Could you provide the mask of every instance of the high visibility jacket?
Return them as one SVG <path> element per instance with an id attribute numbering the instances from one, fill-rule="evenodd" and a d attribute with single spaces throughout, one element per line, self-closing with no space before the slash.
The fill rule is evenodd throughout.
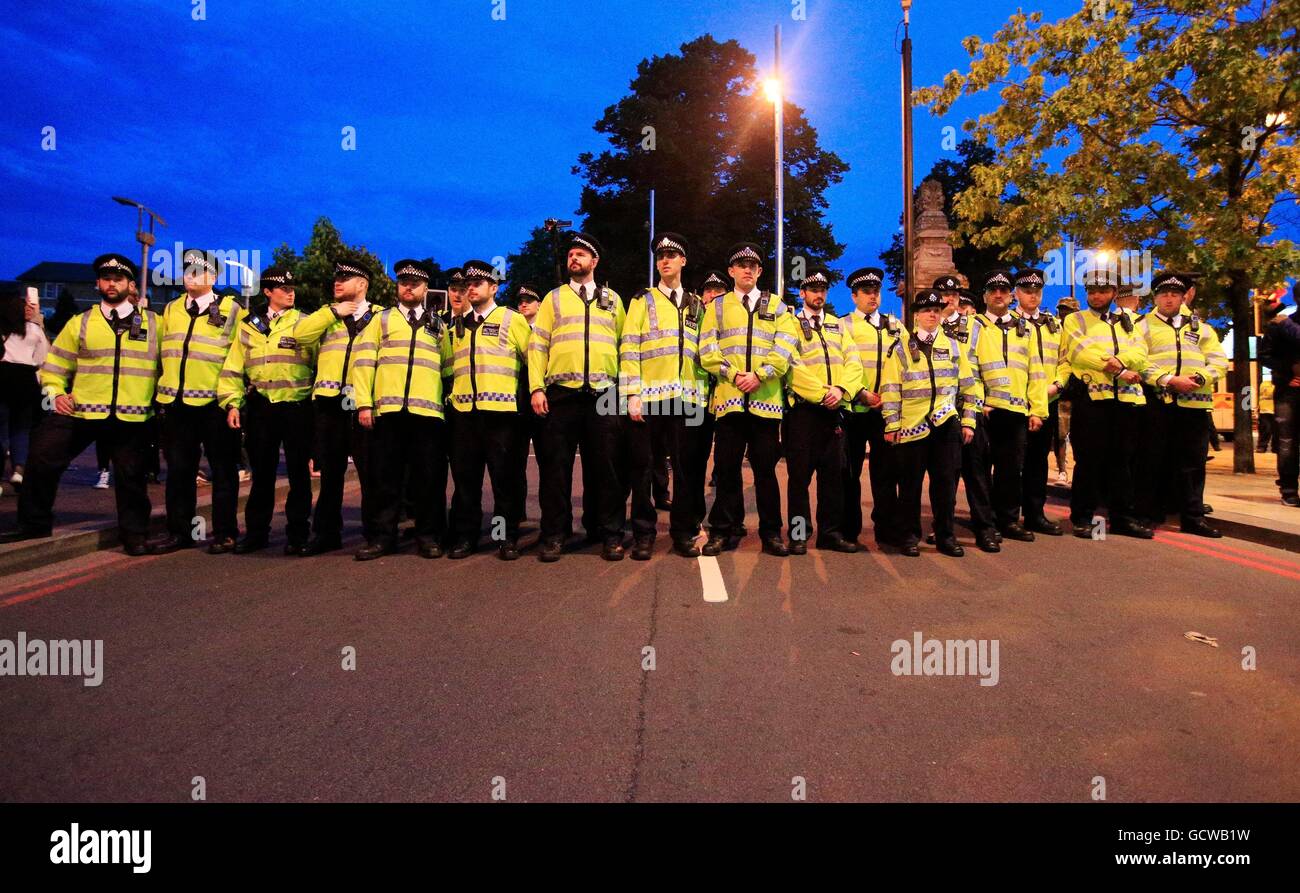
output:
<path id="1" fill-rule="evenodd" d="M 798 336 L 796 349 L 787 378 L 788 405 L 793 406 L 800 401 L 819 405 L 832 386 L 841 388 L 845 400 L 851 400 L 861 387 L 862 371 L 847 323 L 833 314 L 823 310 L 820 326 L 815 326 L 809 319 L 806 311 L 795 315 Z"/>
<path id="2" fill-rule="evenodd" d="M 192 317 L 186 306 L 187 298 L 183 296 L 165 305 L 162 314 L 162 372 L 157 387 L 157 402 L 164 405 L 173 404 L 178 394 L 184 404 L 198 406 L 214 402 L 217 398 L 217 383 L 238 324 L 247 313 L 231 296 L 213 298 L 207 313 Z"/>
<path id="3" fill-rule="evenodd" d="M 798 345 L 798 327 L 788 307 L 776 296 L 763 292 L 751 313 L 733 290 L 714 299 L 705 312 L 700 339 L 701 366 L 717 380 L 710 410 L 719 418 L 733 412 L 748 412 L 760 417 L 780 419 L 783 414 L 783 381 Z M 759 376 L 760 386 L 750 394 L 743 393 L 734 383 L 738 374 L 753 371 Z"/>
<path id="4" fill-rule="evenodd" d="M 1182 407 L 1212 411 L 1217 384 L 1226 378 L 1228 361 L 1215 330 L 1192 315 L 1180 313 L 1168 321 L 1153 313 L 1144 317 L 1137 327 L 1147 346 L 1147 364 L 1142 373 L 1144 382 L 1159 390 L 1162 403 L 1175 402 Z M 1190 376 L 1198 374 L 1206 381 L 1202 386 L 1187 394 L 1175 394 L 1163 388 L 1169 376 Z"/>
<path id="5" fill-rule="evenodd" d="M 1133 317 L 1121 311 L 1099 313 L 1090 308 L 1069 314 L 1063 326 L 1060 350 L 1068 365 L 1070 374 L 1079 379 L 1086 387 L 1089 398 L 1093 400 L 1117 399 L 1125 403 L 1144 405 L 1146 401 L 1140 382 L 1126 383 L 1102 370 L 1108 356 L 1115 356 L 1126 369 L 1142 373 L 1147 363 L 1145 340 L 1133 322 Z"/>
<path id="6" fill-rule="evenodd" d="M 923 350 L 915 334 L 895 342 L 888 351 L 883 371 L 882 406 L 886 432 L 899 432 L 899 443 L 923 439 L 933 429 L 961 413 L 961 426 L 975 429 L 979 401 L 978 385 L 964 351 L 940 329 L 936 333 L 929 353 Z"/>
<path id="7" fill-rule="evenodd" d="M 876 326 L 860 312 L 854 311 L 842 319 L 848 328 L 848 334 L 854 345 L 861 374 L 858 390 L 864 389 L 876 394 L 880 393 L 885 357 L 890 348 L 902 335 L 903 329 L 897 318 L 882 313 L 878 315 L 880 326 Z M 851 411 L 865 413 L 871 408 L 860 402 L 853 402 Z"/>
<path id="8" fill-rule="evenodd" d="M 369 327 L 377 324 L 380 309 L 372 306 L 357 321 L 351 318 L 341 319 L 335 316 L 330 306 L 325 306 L 310 314 L 298 317 L 293 335 L 300 346 L 317 348 L 317 365 L 312 393 L 314 397 L 329 398 L 338 396 L 347 386 L 352 371 L 359 363 L 373 369 L 373 357 L 358 358 L 356 349 L 359 340 Z"/>
<path id="9" fill-rule="evenodd" d="M 640 396 L 644 402 L 678 400 L 698 406 L 707 403 L 710 381 L 699 362 L 699 338 L 705 307 L 696 295 L 683 291 L 681 308 L 657 287 L 646 291 L 629 306 L 620 344 L 620 365 L 621 387 L 627 396 Z"/>
<path id="10" fill-rule="evenodd" d="M 220 374 L 218 385 L 218 401 L 222 408 L 243 407 L 246 388 L 245 381 L 272 403 L 297 402 L 307 399 L 311 393 L 316 355 L 316 347 L 300 345 L 293 333 L 302 315 L 297 309 L 289 309 L 268 324 L 265 313 L 252 314 L 246 317 L 238 327 L 235 340 Z"/>
<path id="11" fill-rule="evenodd" d="M 603 390 L 616 384 L 619 368 L 619 344 L 625 320 L 625 310 L 618 294 L 607 287 L 594 287 L 589 283 L 586 290 L 593 293 L 590 300 L 584 300 L 567 283 L 553 290 L 544 298 L 534 320 L 528 355 L 529 386 L 534 392 L 554 384 L 575 389 Z"/>
<path id="12" fill-rule="evenodd" d="M 1265 380 L 1261 382 L 1258 391 L 1259 395 L 1258 406 L 1259 413 L 1264 414 L 1274 414 L 1275 409 L 1274 392 L 1274 383 L 1270 380 Z"/>
<path id="13" fill-rule="evenodd" d="M 84 419 L 117 418 L 124 421 L 144 421 L 152 416 L 160 353 L 159 320 L 157 314 L 146 309 L 143 313 L 124 302 L 123 308 L 133 311 L 122 331 L 115 331 L 98 305 L 70 319 L 51 346 L 38 376 L 44 392 L 51 397 L 71 393 L 75 404 L 73 416 Z"/>
<path id="14" fill-rule="evenodd" d="M 1041 370 L 1038 374 L 1042 374 L 1047 387 L 1055 385 L 1058 393 L 1048 395 L 1049 404 L 1058 399 L 1065 385 L 1065 379 L 1068 375 L 1068 368 L 1061 365 L 1060 348 L 1062 325 L 1055 315 L 1040 311 L 1036 318 L 1022 312 L 1017 314 L 1025 318 L 1030 325 L 1031 350 L 1038 358 Z"/>
<path id="15" fill-rule="evenodd" d="M 454 377 L 450 404 L 459 411 L 477 410 L 515 412 L 520 408 L 517 402 L 520 379 L 526 376 L 526 360 L 531 331 L 526 319 L 516 311 L 499 305 L 492 308 L 476 328 L 451 326 L 449 335 L 454 358 Z"/>
<path id="16" fill-rule="evenodd" d="M 966 354 L 980 392 L 979 405 L 1046 419 L 1048 411 L 1046 376 L 1035 349 L 1031 324 L 1013 314 L 1011 324 L 1005 328 L 989 315 L 981 314 L 972 322 Z"/>
<path id="17" fill-rule="evenodd" d="M 453 361 L 449 331 L 440 318 L 427 312 L 413 328 L 400 307 L 382 310 L 376 324 L 368 326 L 356 346 L 357 361 L 353 363 L 349 383 L 352 387 L 358 409 L 371 409 L 378 415 L 405 410 L 417 415 L 444 418 L 444 376 L 451 377 Z M 374 362 L 361 363 L 363 358 Z"/>
<path id="18" fill-rule="evenodd" d="M 960 350 L 966 350 L 969 340 L 973 316 L 958 312 L 954 321 L 941 320 L 940 328 L 951 340 L 956 342 Z"/>

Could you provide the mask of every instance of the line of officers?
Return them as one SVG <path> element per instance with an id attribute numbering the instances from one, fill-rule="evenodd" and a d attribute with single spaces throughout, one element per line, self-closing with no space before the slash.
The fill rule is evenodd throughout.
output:
<path id="1" fill-rule="evenodd" d="M 485 469 L 495 501 L 489 537 L 503 560 L 519 558 L 530 442 L 539 465 L 540 561 L 558 561 L 575 533 L 571 496 L 575 455 L 582 454 L 584 532 L 608 560 L 623 559 L 629 519 L 634 560 L 652 557 L 656 535 L 655 443 L 672 459 L 672 550 L 690 558 L 735 549 L 746 535 L 742 470 L 746 456 L 752 469 L 762 551 L 777 556 L 806 554 L 808 546 L 852 554 L 863 549 L 861 473 L 868 464 L 874 540 L 909 556 L 920 555 L 922 488 L 928 474 L 934 545 L 943 555 L 962 556 L 954 531 L 956 490 L 964 481 L 976 545 L 996 553 L 1004 540 L 1065 533 L 1045 515 L 1047 468 L 1061 399 L 1071 400 L 1076 468 L 1069 519 L 1075 536 L 1095 539 L 1104 511 L 1109 532 L 1145 538 L 1173 510 L 1187 533 L 1219 536 L 1204 520 L 1203 487 L 1212 395 L 1228 366 L 1216 334 L 1187 308 L 1191 277 L 1169 271 L 1153 279 L 1155 308 L 1147 316 L 1114 307 L 1118 283 L 1106 270 L 1088 274 L 1087 307 L 1063 319 L 1042 311 L 1042 270 L 992 270 L 982 279 L 984 313 L 962 313 L 960 282 L 946 276 L 912 298 L 912 330 L 879 310 L 883 272 L 868 266 L 847 277 L 856 309 L 841 317 L 827 309 L 828 271 L 812 266 L 801 281 L 799 310 L 757 286 L 766 258 L 757 244 L 741 243 L 729 250 L 727 274 L 710 270 L 698 295 L 683 286 L 689 242 L 668 231 L 653 246 L 659 283 L 628 302 L 595 279 L 603 248 L 590 233 L 573 234 L 566 256 L 569 281 L 546 294 L 524 285 L 518 310 L 496 304 L 499 271 L 474 259 L 451 273 L 452 310 L 440 314 L 426 307 L 431 269 L 416 259 L 396 263 L 397 305 L 383 310 L 367 301 L 371 269 L 357 257 L 336 263 L 333 303 L 307 315 L 294 308 L 293 270 L 274 265 L 260 276 L 267 306 L 252 311 L 212 292 L 222 266 L 213 252 L 185 252 L 184 295 L 155 313 L 127 300 L 138 269 L 128 257 L 109 253 L 94 260 L 101 303 L 68 322 L 38 374 L 51 412 L 35 431 L 15 529 L 3 541 L 51 536 L 58 478 L 89 443 L 101 440 L 113 457 L 120 531 L 128 554 L 165 553 L 207 541 L 209 553 L 256 552 L 268 546 L 281 448 L 289 477 L 285 554 L 314 555 L 342 548 L 344 481 L 350 457 L 359 471 L 365 561 L 398 550 L 400 518 L 409 515 L 419 556 L 463 558 L 478 550 L 483 532 L 482 488 Z M 150 507 L 145 478 L 156 412 L 167 467 L 167 534 L 147 541 Z M 241 538 L 236 517 L 239 432 L 244 432 L 252 479 Z M 195 511 L 200 450 L 209 459 L 212 487 L 211 531 Z M 716 496 L 705 513 L 706 466 L 713 454 Z M 785 525 L 776 468 L 783 456 L 787 467 Z M 321 481 L 313 514 L 309 458 L 314 456 Z M 811 518 L 809 490 L 817 478 L 817 513 Z M 449 470 L 455 495 L 445 504 Z"/>

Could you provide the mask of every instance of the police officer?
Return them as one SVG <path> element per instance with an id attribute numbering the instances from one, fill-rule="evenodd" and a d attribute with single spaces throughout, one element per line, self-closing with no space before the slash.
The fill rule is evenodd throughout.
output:
<path id="1" fill-rule="evenodd" d="M 958 311 L 965 316 L 971 316 L 979 313 L 976 301 L 976 296 L 974 292 L 965 288 L 961 288 L 959 294 Z"/>
<path id="2" fill-rule="evenodd" d="M 527 370 L 526 353 L 518 384 L 516 420 L 520 430 L 513 443 L 513 451 L 509 465 L 516 477 L 514 486 L 524 499 L 522 510 L 526 512 L 526 497 L 528 490 L 528 461 L 531 447 L 535 454 L 540 457 L 542 448 L 541 435 L 543 420 L 532 409 Z M 528 325 L 530 338 L 534 320 L 540 307 L 542 293 L 531 281 L 520 284 L 517 292 L 516 309 Z M 537 462 L 540 473 L 541 462 L 539 458 Z M 450 433 L 454 438 L 454 430 Z"/>
<path id="3" fill-rule="evenodd" d="M 708 392 L 705 402 L 706 410 L 702 418 L 702 432 L 701 448 L 705 450 L 706 458 L 705 464 L 708 465 L 708 457 L 712 455 L 714 439 L 716 418 L 712 411 L 712 395 L 717 382 L 712 376 L 708 376 Z M 724 273 L 716 270 L 707 270 L 699 288 L 702 304 L 706 307 L 731 288 Z M 717 488 L 716 473 L 716 462 L 709 470 L 707 488 Z"/>
<path id="4" fill-rule="evenodd" d="M 262 550 L 268 545 L 280 451 L 283 446 L 289 489 L 285 505 L 286 529 L 285 555 L 306 554 L 310 527 L 312 492 L 309 466 L 312 424 L 310 399 L 317 353 L 315 345 L 300 345 L 293 332 L 302 315 L 294 306 L 296 285 L 291 268 L 277 265 L 262 271 L 261 282 L 268 302 L 265 310 L 247 315 L 240 324 L 218 381 L 218 403 L 226 410 L 229 427 L 246 432 L 252 484 L 245 508 L 245 536 L 237 544 L 234 552 L 242 554 Z"/>
<path id="5" fill-rule="evenodd" d="M 52 536 L 54 520 L 53 511 L 59 480 L 70 463 L 93 441 L 105 447 L 113 465 L 118 523 L 125 552 L 133 557 L 145 554 L 151 507 L 146 481 L 153 403 L 160 352 L 159 321 L 155 312 L 133 306 L 128 299 L 129 285 L 139 275 L 136 266 L 122 254 L 103 254 L 93 262 L 101 303 L 69 319 L 51 346 L 38 376 L 45 396 L 53 401 L 53 412 L 34 427 L 17 510 L 18 528 L 0 537 L 4 543 Z"/>
<path id="6" fill-rule="evenodd" d="M 363 478 L 363 486 L 373 490 L 373 538 L 354 555 L 358 561 L 372 560 L 395 551 L 404 486 L 415 508 L 415 536 L 418 555 L 431 560 L 442 556 L 447 517 L 445 488 L 440 493 L 433 485 L 433 474 L 439 455 L 447 449 L 444 421 L 443 379 L 452 373 L 451 343 L 447 326 L 425 304 L 431 270 L 423 261 L 407 259 L 395 263 L 398 306 L 379 312 L 376 323 L 368 328 L 357 345 L 358 361 L 353 367 L 350 381 L 355 391 L 359 425 L 373 431 L 372 472 Z"/>
<path id="7" fill-rule="evenodd" d="M 877 544 L 898 545 L 898 483 L 893 450 L 884 437 L 883 401 L 881 395 L 883 367 L 890 348 L 902 336 L 902 327 L 896 318 L 879 311 L 883 269 L 867 266 L 851 273 L 847 279 L 857 309 L 844 319 L 855 349 L 862 377 L 850 408 L 844 415 L 847 466 L 844 491 L 844 519 L 841 526 L 843 538 L 856 543 L 862 528 L 861 475 L 868 444 L 870 448 L 869 474 L 872 497 L 871 519 Z"/>
<path id="8" fill-rule="evenodd" d="M 847 324 L 825 307 L 830 275 L 824 267 L 809 266 L 800 287 L 803 306 L 795 317 L 800 335 L 787 377 L 788 411 L 785 418 L 785 451 L 788 475 L 787 500 L 790 528 L 790 554 L 806 555 L 811 517 L 808 489 L 814 473 L 817 479 L 817 549 L 856 554 L 860 545 L 845 538 L 842 531 L 844 450 L 843 411 L 861 388 L 862 372 Z"/>
<path id="9" fill-rule="evenodd" d="M 999 536 L 1031 543 L 1035 537 L 1020 524 L 1025 441 L 1028 430 L 1039 431 L 1047 413 L 1046 381 L 1036 352 L 1032 350 L 1028 322 L 1010 311 L 1012 280 L 1011 272 L 997 268 L 984 276 L 983 290 L 986 313 L 973 318 L 966 353 L 980 393 L 981 403 L 973 440 L 963 449 L 962 470 L 976 543 L 985 552 L 1000 552 Z M 1017 284 L 1042 287 L 1042 271 L 1026 270 L 1016 276 Z"/>
<path id="10" fill-rule="evenodd" d="M 1044 378 L 1048 403 L 1046 420 L 1037 430 L 1031 426 L 1026 435 L 1022 504 L 1025 530 L 1055 536 L 1064 535 L 1061 527 L 1047 518 L 1045 512 L 1047 489 L 1048 457 L 1059 434 L 1059 397 L 1064 386 L 1059 355 L 1061 324 L 1054 315 L 1041 311 L 1044 278 L 1040 270 L 1024 270 L 1016 275 L 1015 297 L 1019 315 L 1029 323 L 1031 353 L 1037 358 L 1039 370 L 1031 374 Z"/>
<path id="11" fill-rule="evenodd" d="M 1118 290 L 1114 272 L 1097 269 L 1084 274 L 1088 308 L 1068 315 L 1063 326 L 1060 351 L 1071 370 L 1065 393 L 1072 401 L 1071 437 L 1077 466 L 1071 491 L 1071 531 L 1079 538 L 1102 538 L 1093 527 L 1094 513 L 1100 508 L 1110 509 L 1109 532 L 1149 539 L 1154 533 L 1136 519 L 1132 473 L 1132 458 L 1145 399 L 1141 386 L 1141 373 L 1147 362 L 1145 342 L 1127 311 L 1110 309 Z"/>
<path id="12" fill-rule="evenodd" d="M 941 316 L 941 324 L 946 335 L 951 339 L 955 340 L 964 348 L 969 335 L 969 321 L 961 306 L 962 288 L 960 281 L 953 275 L 945 275 L 937 278 L 931 287 L 940 297 L 944 304 Z M 973 300 L 970 305 L 973 311 Z"/>
<path id="13" fill-rule="evenodd" d="M 456 437 L 450 444 L 450 463 L 455 485 L 453 545 L 448 557 L 462 560 L 476 550 L 482 526 L 482 484 L 485 465 L 492 485 L 495 516 L 501 519 L 503 529 L 493 532 L 499 542 L 498 557 L 505 561 L 520 558 L 518 540 L 526 493 L 516 465 L 519 459 L 518 442 L 528 434 L 519 421 L 520 380 L 526 378 L 526 360 L 531 331 L 523 314 L 495 303 L 498 281 L 496 269 L 482 260 L 468 260 L 462 268 L 467 287 L 468 307 L 451 328 L 454 377 L 449 407 Z"/>
<path id="14" fill-rule="evenodd" d="M 697 295 L 686 290 L 681 277 L 688 260 L 688 240 L 675 232 L 662 232 L 654 242 L 654 255 L 660 279 L 657 287 L 646 290 L 640 299 L 631 303 L 620 346 L 620 373 L 628 404 L 628 415 L 634 427 L 628 441 L 631 452 L 633 559 L 648 560 L 651 556 L 657 527 L 653 493 L 656 460 L 654 446 L 656 440 L 666 445 L 666 453 L 672 456 L 673 498 L 670 508 L 670 534 L 675 552 L 691 558 L 700 554 L 694 542 L 705 516 L 704 485 L 709 446 L 703 425 L 709 388 L 708 377 L 699 364 L 698 340 L 705 306 Z"/>
<path id="15" fill-rule="evenodd" d="M 1300 325 L 1295 314 L 1283 315 L 1284 302 L 1277 300 L 1264 308 L 1264 323 L 1259 354 L 1262 362 L 1271 370 L 1274 387 L 1274 431 L 1277 455 L 1278 483 L 1282 504 L 1293 507 L 1300 507 L 1300 381 Z M 1300 282 L 1292 290 L 1293 299 L 1300 303 Z"/>
<path id="16" fill-rule="evenodd" d="M 364 482 L 370 467 L 370 432 L 357 423 L 357 404 L 350 380 L 355 367 L 373 367 L 374 358 L 358 352 L 359 341 L 372 325 L 377 325 L 378 311 L 367 299 L 371 274 L 368 266 L 360 257 L 346 256 L 335 263 L 333 286 L 334 302 L 298 319 L 292 335 L 301 349 L 318 349 L 315 380 L 312 391 L 313 453 L 321 477 L 309 543 L 299 554 L 314 555 L 342 549 L 342 513 L 343 493 L 349 455 L 354 460 L 359 478 Z M 379 536 L 373 525 L 373 509 L 367 488 L 363 486 L 361 496 L 362 527 L 369 541 Z"/>
<path id="17" fill-rule="evenodd" d="M 211 468 L 213 540 L 208 551 L 215 554 L 234 551 L 238 530 L 237 520 L 239 433 L 228 427 L 225 413 L 217 402 L 217 384 L 237 327 L 246 312 L 232 297 L 217 297 L 212 290 L 223 268 L 216 253 L 187 248 L 182 257 L 185 295 L 167 304 L 162 313 L 162 369 L 155 400 L 163 407 L 161 431 L 166 462 L 167 534 L 149 544 L 150 553 L 160 554 L 195 545 L 193 528 L 197 501 L 196 483 L 201 449 Z"/>
<path id="18" fill-rule="evenodd" d="M 1166 271 L 1152 280 L 1155 308 L 1137 326 L 1146 343 L 1147 363 L 1142 372 L 1143 381 L 1156 390 L 1154 425 L 1145 432 L 1143 447 L 1147 454 L 1146 472 L 1158 482 L 1143 515 L 1151 526 L 1163 522 L 1168 506 L 1177 504 L 1182 532 L 1208 537 L 1222 536 L 1204 518 L 1205 461 L 1209 443 L 1207 417 L 1213 408 L 1213 396 L 1218 384 L 1226 377 L 1228 362 L 1215 331 L 1183 307 L 1183 299 L 1191 284 L 1190 276 Z"/>
<path id="19" fill-rule="evenodd" d="M 575 450 L 581 449 L 584 472 L 584 504 L 592 507 L 584 515 L 592 518 L 586 532 L 603 540 L 602 558 L 613 562 L 624 558 L 623 533 L 624 500 L 616 464 L 620 425 L 618 410 L 618 346 L 626 317 L 622 299 L 614 290 L 595 283 L 595 273 L 602 251 L 598 241 L 587 233 L 573 235 L 566 255 L 570 281 L 547 294 L 534 322 L 528 360 L 532 408 L 545 419 L 540 488 L 542 543 L 539 559 L 547 563 L 561 559 L 564 541 L 572 529 L 571 489 Z"/>
<path id="20" fill-rule="evenodd" d="M 756 283 L 762 272 L 762 251 L 754 243 L 739 243 L 729 251 L 728 272 L 734 283 L 733 290 L 707 304 L 700 341 L 701 366 L 716 379 L 711 409 L 716 418 L 714 459 L 719 483 L 709 517 L 709 538 L 701 552 L 713 556 L 737 547 L 744 534 L 744 510 L 742 464 L 747 452 L 753 472 L 763 551 L 782 558 L 790 553 L 781 535 L 781 499 L 776 467 L 780 454 L 780 428 L 785 399 L 783 381 L 798 345 L 798 327 L 788 307 L 776 296 L 758 289 Z"/>
<path id="21" fill-rule="evenodd" d="M 920 500 L 923 480 L 928 473 L 935 544 L 941 554 L 962 558 L 965 550 L 957 543 L 953 529 L 956 489 L 963 445 L 973 439 L 979 400 L 978 386 L 963 351 L 943 332 L 939 317 L 946 303 L 933 289 L 920 292 L 912 304 L 914 331 L 890 346 L 884 366 L 882 392 L 886 439 L 895 446 L 899 484 L 899 549 L 904 556 L 918 557 L 921 534 Z"/>

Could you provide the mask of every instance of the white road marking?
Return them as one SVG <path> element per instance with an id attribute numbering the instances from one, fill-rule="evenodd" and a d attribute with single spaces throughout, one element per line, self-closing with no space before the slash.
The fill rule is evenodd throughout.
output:
<path id="1" fill-rule="evenodd" d="M 720 603 L 728 601 L 728 595 L 717 558 L 712 556 L 700 556 L 698 560 L 703 588 L 703 596 L 705 602 Z"/>

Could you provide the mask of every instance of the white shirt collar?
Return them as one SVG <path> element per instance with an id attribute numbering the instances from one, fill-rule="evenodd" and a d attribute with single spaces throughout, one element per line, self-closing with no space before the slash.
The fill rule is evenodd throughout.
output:
<path id="1" fill-rule="evenodd" d="M 569 284 L 571 288 L 575 293 L 582 294 L 579 290 L 581 288 L 586 289 L 586 294 L 595 294 L 595 285 L 594 281 L 583 284 L 571 279 Z"/>
<path id="2" fill-rule="evenodd" d="M 423 319 L 425 308 L 423 304 L 420 304 L 413 308 L 409 308 L 399 305 L 397 309 L 402 316 L 409 319 L 409 315 L 412 309 L 415 313 L 415 319 L 419 320 Z"/>
<path id="3" fill-rule="evenodd" d="M 919 341 L 930 343 L 936 338 L 939 330 L 937 329 L 933 332 L 927 333 L 924 329 L 918 328 L 915 333 Z"/>
<path id="4" fill-rule="evenodd" d="M 357 309 L 352 315 L 353 320 L 360 320 L 370 308 L 370 302 L 365 298 L 359 300 Z"/>
<path id="5" fill-rule="evenodd" d="M 824 314 L 824 309 L 817 311 L 812 310 L 805 305 L 800 311 L 802 316 L 810 322 L 819 321 L 821 320 Z"/>
<path id="6" fill-rule="evenodd" d="M 756 305 L 761 293 L 759 289 L 757 287 L 746 293 L 736 292 L 742 303 L 749 309 L 753 309 Z"/>
<path id="7" fill-rule="evenodd" d="M 1010 323 L 1014 321 L 1014 317 L 1009 310 L 1008 312 L 1000 316 L 993 316 L 990 312 L 989 316 L 995 323 Z"/>
<path id="8" fill-rule="evenodd" d="M 110 318 L 110 313 L 116 311 L 119 319 L 124 319 L 130 317 L 135 307 L 126 299 L 119 304 L 115 305 L 101 299 L 100 307 L 102 314 L 106 320 Z"/>
<path id="9" fill-rule="evenodd" d="M 477 322 L 482 322 L 492 311 L 496 309 L 497 305 L 495 301 L 491 301 L 481 313 L 477 311 L 471 306 L 467 309 L 469 315 L 475 317 Z"/>
<path id="10" fill-rule="evenodd" d="M 187 294 L 186 303 L 187 308 L 191 306 L 196 306 L 201 314 L 206 313 L 210 304 L 215 300 L 215 296 L 211 291 L 203 295 L 191 299 Z"/>
<path id="11" fill-rule="evenodd" d="M 960 319 L 962 314 L 959 309 L 958 309 L 940 321 L 940 325 L 955 325 Z"/>
<path id="12" fill-rule="evenodd" d="M 670 300 L 673 296 L 674 289 L 669 289 L 661 279 L 657 287 L 661 294 L 670 298 Z M 677 299 L 680 307 L 680 302 L 684 297 L 684 290 L 680 284 L 676 290 L 678 293 Z"/>
<path id="13" fill-rule="evenodd" d="M 1177 312 L 1172 318 L 1165 315 L 1158 311 L 1156 311 L 1156 316 L 1163 321 L 1177 325 L 1182 314 Z"/>

